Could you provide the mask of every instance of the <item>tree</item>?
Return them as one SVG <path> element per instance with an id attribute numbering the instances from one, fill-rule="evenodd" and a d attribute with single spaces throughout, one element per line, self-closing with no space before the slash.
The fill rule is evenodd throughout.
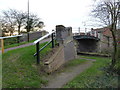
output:
<path id="1" fill-rule="evenodd" d="M 24 12 L 13 9 L 10 9 L 6 11 L 3 11 L 3 18 L 2 16 L 3 19 L 2 20 L 4 28 L 5 31 L 7 28 L 11 33 L 12 35 L 13 31 L 14 30 L 15 30 L 16 25 L 18 29 L 18 34 L 22 33 L 21 32 L 21 27 L 25 27 L 27 29 L 28 37 L 28 42 L 29 40 L 29 32 L 34 30 L 35 27 L 37 27 L 41 29 L 44 25 L 44 22 L 40 21 L 40 17 L 39 19 L 38 16 L 34 14 L 27 15 L 29 14 L 25 12 L 24 14 Z M 28 17 L 29 15 L 29 19 Z M 5 28 L 6 26 L 6 29 Z"/>
<path id="2" fill-rule="evenodd" d="M 6 31 L 10 32 L 10 37 L 12 35 L 15 30 L 14 25 L 15 25 L 15 21 L 13 20 L 11 16 L 13 15 L 8 11 L 3 11 L 4 16 L 2 18 L 0 21 L 1 21 L 3 30 L 3 31 L 7 32 Z"/>
<path id="3" fill-rule="evenodd" d="M 13 15 L 10 17 L 14 19 L 16 24 L 18 27 L 18 32 L 19 36 L 21 33 L 20 29 L 22 25 L 23 26 L 25 24 L 25 20 L 27 17 L 25 13 L 24 12 L 13 9 L 10 9 L 9 12 Z"/>
<path id="4" fill-rule="evenodd" d="M 37 25 L 35 26 L 38 27 L 41 29 L 45 26 L 43 21 L 39 21 Z"/>
<path id="5" fill-rule="evenodd" d="M 29 30 L 26 32 L 34 31 L 35 26 L 36 27 L 41 28 L 43 28 L 44 24 L 45 23 L 41 21 L 39 17 L 38 19 L 38 16 L 33 14 L 30 14 L 29 18 L 29 22 L 27 18 L 26 20 L 26 30 L 29 26 Z"/>
<path id="6" fill-rule="evenodd" d="M 120 0 L 105 0 L 103 1 L 102 1 L 98 4 L 97 4 L 95 8 L 92 12 L 95 18 L 96 17 L 98 20 L 99 18 L 99 21 L 103 24 L 108 27 L 112 34 L 113 42 L 113 51 L 112 60 L 111 64 L 113 68 L 117 60 L 117 55 L 116 57 L 117 53 L 117 26 L 120 16 Z"/>
<path id="7" fill-rule="evenodd" d="M 26 19 L 26 26 L 25 29 L 27 29 L 27 34 L 28 34 L 28 42 L 29 42 L 29 33 L 30 31 L 34 31 L 34 29 L 35 27 L 42 28 L 44 26 L 44 22 L 40 21 L 40 18 L 39 19 L 37 15 L 34 15 L 34 14 L 30 14 L 29 19 L 28 18 Z M 27 16 L 28 17 L 28 16 Z"/>
<path id="8" fill-rule="evenodd" d="M 7 25 L 12 28 L 8 28 L 11 33 L 13 29 L 16 25 L 18 28 L 18 33 L 19 35 L 21 31 L 20 30 L 21 26 L 23 26 L 25 24 L 26 14 L 21 11 L 19 11 L 14 9 L 10 9 L 6 11 L 3 11 L 3 17 L 2 22 L 5 22 L 3 23 Z"/>

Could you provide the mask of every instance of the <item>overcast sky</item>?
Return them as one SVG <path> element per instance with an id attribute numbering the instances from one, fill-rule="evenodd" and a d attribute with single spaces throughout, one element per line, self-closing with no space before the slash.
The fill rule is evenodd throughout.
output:
<path id="1" fill-rule="evenodd" d="M 37 14 L 45 24 L 46 27 L 44 28 L 49 31 L 50 31 L 55 28 L 56 25 L 60 25 L 69 26 L 73 27 L 73 30 L 78 29 L 76 28 L 80 27 L 82 31 L 84 30 L 85 26 L 84 22 L 86 22 L 86 28 L 92 28 L 92 26 L 90 26 L 88 27 L 87 23 L 89 19 L 89 15 L 92 8 L 91 5 L 93 4 L 93 0 L 29 0 L 30 4 L 30 12 Z M 9 8 L 14 9 L 20 10 L 27 11 L 27 4 L 28 0 L 0 0 L 0 13 L 3 10 L 8 10 Z"/>

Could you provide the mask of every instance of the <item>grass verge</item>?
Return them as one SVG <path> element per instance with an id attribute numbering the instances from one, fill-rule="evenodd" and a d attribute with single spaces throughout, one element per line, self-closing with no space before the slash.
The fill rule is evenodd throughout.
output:
<path id="1" fill-rule="evenodd" d="M 84 59 L 73 59 L 75 60 L 70 60 L 70 61 L 65 63 L 64 68 L 74 67 L 75 66 L 86 63 L 88 61 Z"/>
<path id="2" fill-rule="evenodd" d="M 5 48 L 5 49 L 18 46 L 21 45 L 31 43 L 36 40 L 31 40 L 30 42 L 26 42 L 14 43 L 7 45 L 6 43 Z"/>
<path id="3" fill-rule="evenodd" d="M 48 82 L 41 77 L 46 76 L 41 73 L 40 75 L 40 66 L 42 65 L 36 65 L 36 57 L 35 57 L 32 55 L 36 52 L 35 48 L 36 50 L 35 46 L 30 46 L 22 48 L 21 48 L 9 51 L 3 54 L 2 63 L 2 74 L 3 78 L 2 85 L 3 88 L 32 88 L 30 87 L 35 88 L 40 88 L 42 84 L 46 84 Z M 41 53 L 41 56 L 46 55 L 51 49 L 51 45 L 47 46 Z M 45 44 L 47 43 L 42 43 L 44 44 L 40 44 L 40 48 L 41 47 Z"/>
<path id="4" fill-rule="evenodd" d="M 104 66 L 105 67 L 110 61 L 110 59 L 108 58 L 97 57 L 89 56 L 81 56 L 84 58 L 94 59 L 96 60 L 92 66 L 88 69 L 76 77 L 71 81 L 64 86 L 64 88 L 106 88 L 117 87 L 118 83 L 118 78 L 116 76 L 112 76 L 108 75 L 102 70 Z"/>

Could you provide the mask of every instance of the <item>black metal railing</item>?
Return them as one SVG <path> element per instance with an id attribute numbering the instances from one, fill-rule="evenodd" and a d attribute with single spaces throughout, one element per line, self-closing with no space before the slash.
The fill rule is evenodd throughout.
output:
<path id="1" fill-rule="evenodd" d="M 42 37 L 35 41 L 34 40 L 34 44 L 36 44 L 36 53 L 33 55 L 36 56 L 37 62 L 37 64 L 40 64 L 40 52 L 45 48 L 51 43 L 52 43 L 52 47 L 53 49 L 55 45 L 54 44 L 55 34 L 54 36 L 55 32 L 56 31 L 52 31 L 52 32 Z M 39 42 L 48 37 L 51 36 L 51 40 L 40 49 L 40 47 Z"/>

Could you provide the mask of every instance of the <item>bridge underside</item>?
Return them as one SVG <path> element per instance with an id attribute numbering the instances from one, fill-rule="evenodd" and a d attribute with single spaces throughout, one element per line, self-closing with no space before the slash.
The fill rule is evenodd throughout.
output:
<path id="1" fill-rule="evenodd" d="M 96 40 L 90 39 L 80 39 L 79 41 L 78 39 L 78 45 L 77 50 L 78 54 L 80 52 L 96 52 L 97 50 L 97 44 Z"/>
<path id="2" fill-rule="evenodd" d="M 74 39 L 77 40 L 77 51 L 78 53 L 83 52 L 96 52 L 98 51 L 97 47 L 98 49 L 98 43 L 99 39 L 95 37 L 91 36 L 87 36 L 83 35 L 85 36 L 81 35 L 79 36 L 75 36 Z"/>

